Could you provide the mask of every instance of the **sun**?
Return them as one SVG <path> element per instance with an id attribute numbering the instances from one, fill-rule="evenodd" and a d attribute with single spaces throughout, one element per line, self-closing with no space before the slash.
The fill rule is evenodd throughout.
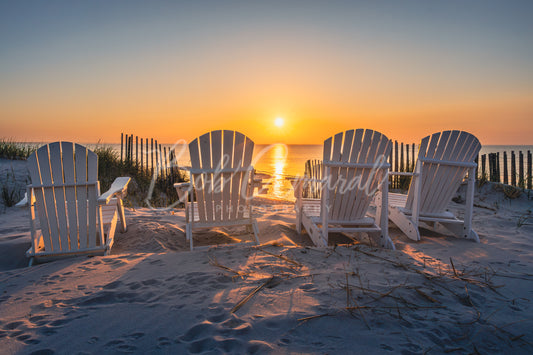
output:
<path id="1" fill-rule="evenodd" d="M 283 118 L 281 117 L 277 117 L 274 121 L 274 125 L 278 127 L 282 127 L 284 124 L 285 123 Z"/>

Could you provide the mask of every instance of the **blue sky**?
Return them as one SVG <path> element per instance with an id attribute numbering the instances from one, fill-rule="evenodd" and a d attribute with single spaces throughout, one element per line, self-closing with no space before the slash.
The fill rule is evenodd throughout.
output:
<path id="1" fill-rule="evenodd" d="M 84 141 L 113 140 L 126 127 L 171 141 L 172 137 L 188 139 L 211 129 L 241 127 L 262 142 L 284 140 L 290 143 L 309 143 L 338 130 L 368 126 L 400 139 L 412 139 L 441 129 L 456 128 L 472 131 L 489 144 L 531 143 L 533 104 L 533 1 L 35 1 L 0 1 L 0 123 L 7 136 L 23 139 L 44 140 L 82 136 Z M 279 115 L 284 116 L 288 124 L 285 132 L 274 131 L 269 122 Z M 94 129 L 106 125 L 106 131 Z"/>

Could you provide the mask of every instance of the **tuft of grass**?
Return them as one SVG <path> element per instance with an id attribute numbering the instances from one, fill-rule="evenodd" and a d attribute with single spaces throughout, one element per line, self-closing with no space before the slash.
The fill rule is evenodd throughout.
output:
<path id="1" fill-rule="evenodd" d="M 527 225 L 531 223 L 526 223 L 533 217 L 532 215 L 532 211 L 530 210 L 526 210 L 528 211 L 522 214 L 522 215 L 518 217 L 517 224 L 517 228 L 519 228 L 523 226 L 523 225 Z"/>
<path id="2" fill-rule="evenodd" d="M 10 173 L 8 170 L 4 176 L 0 177 L 0 186 L 1 184 L 0 198 L 1 204 L 6 207 L 12 207 L 22 199 L 24 188 L 29 181 L 29 177 L 26 177 L 25 181 L 17 181 L 14 170 L 12 168 Z"/>
<path id="3" fill-rule="evenodd" d="M 2 187 L 1 196 L 3 205 L 7 207 L 11 207 L 13 206 L 21 200 L 21 196 L 19 192 L 14 188 L 12 187 L 8 187 L 7 185 L 3 185 Z"/>
<path id="4" fill-rule="evenodd" d="M 38 147 L 35 145 L 21 143 L 17 143 L 11 140 L 3 139 L 0 140 L 0 158 L 6 159 L 17 160 L 26 160 L 32 152 L 33 153 Z"/>
<path id="5" fill-rule="evenodd" d="M 521 195 L 522 191 L 521 189 L 513 186 L 507 185 L 503 185 L 503 191 L 505 196 L 509 199 L 515 199 L 519 197 Z"/>

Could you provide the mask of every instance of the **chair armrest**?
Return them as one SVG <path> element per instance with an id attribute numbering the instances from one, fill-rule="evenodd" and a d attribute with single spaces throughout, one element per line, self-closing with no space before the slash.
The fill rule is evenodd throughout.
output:
<path id="1" fill-rule="evenodd" d="M 23 199 L 16 204 L 15 207 L 21 208 L 30 206 L 29 205 L 28 196 L 27 197 L 27 192 L 26 192 Z"/>
<path id="2" fill-rule="evenodd" d="M 103 205 L 108 204 L 110 200 L 114 197 L 118 197 L 120 198 L 124 197 L 127 190 L 127 187 L 132 178 L 129 177 L 117 177 L 114 181 L 108 191 L 102 194 L 98 199 L 98 204 Z"/>
<path id="3" fill-rule="evenodd" d="M 252 190 L 253 192 L 256 187 L 257 189 L 257 193 L 260 194 L 267 194 L 268 192 L 268 187 L 266 188 L 264 187 L 269 185 L 269 183 L 265 182 L 263 182 L 263 179 L 259 177 L 255 177 L 254 175 L 254 177 L 251 183 L 252 183 Z"/>
<path id="4" fill-rule="evenodd" d="M 174 186 L 178 194 L 179 201 L 183 203 L 187 202 L 188 200 L 188 196 L 191 185 L 190 183 L 176 183 L 172 186 Z"/>
<path id="5" fill-rule="evenodd" d="M 416 176 L 420 174 L 413 172 L 397 172 L 389 171 L 389 176 L 393 175 L 402 176 Z"/>

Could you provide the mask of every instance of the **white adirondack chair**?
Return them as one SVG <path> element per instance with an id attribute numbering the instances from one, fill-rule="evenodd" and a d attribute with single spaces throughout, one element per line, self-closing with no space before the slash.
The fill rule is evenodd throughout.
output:
<path id="1" fill-rule="evenodd" d="M 189 241 L 191 250 L 193 250 L 193 230 L 199 228 L 206 228 L 218 226 L 231 226 L 244 225 L 248 226 L 248 231 L 254 233 L 254 242 L 258 245 L 258 229 L 256 220 L 252 216 L 251 204 L 255 182 L 252 160 L 254 144 L 249 138 L 238 132 L 227 130 L 217 130 L 205 134 L 193 140 L 189 145 L 191 165 L 189 183 L 178 183 L 174 185 L 177 190 L 179 198 L 185 205 L 186 223 L 186 237 Z"/>
<path id="2" fill-rule="evenodd" d="M 117 220 L 120 219 L 122 230 L 127 230 L 122 200 L 126 192 L 130 177 L 118 177 L 107 192 L 100 196 L 100 187 L 97 178 L 97 155 L 83 146 L 69 142 L 55 142 L 41 147 L 28 158 L 28 165 L 32 183 L 27 187 L 26 198 L 17 205 L 30 205 L 30 221 L 32 240 L 32 246 L 26 253 L 32 265 L 34 259 L 43 260 L 84 254 L 97 255 L 107 254 L 112 246 Z"/>
<path id="3" fill-rule="evenodd" d="M 413 173 L 399 173 L 403 175 L 413 175 L 408 194 L 389 193 L 388 200 L 389 205 L 388 210 L 390 220 L 395 224 L 411 239 L 416 241 L 420 240 L 419 226 L 421 221 L 438 231 L 442 225 L 457 236 L 471 239 L 479 243 L 479 238 L 477 234 L 472 228 L 472 217 L 475 181 L 475 174 L 476 164 L 474 160 L 481 149 L 481 145 L 477 138 L 469 133 L 455 130 L 440 132 L 423 138 L 419 148 L 418 159 Z M 468 172 L 468 182 L 464 220 L 459 219 L 446 209 Z M 377 202 L 379 210 L 381 195 L 378 195 Z"/>
<path id="4" fill-rule="evenodd" d="M 307 170 L 311 176 L 293 182 L 296 200 L 295 207 L 297 219 L 296 224 L 297 231 L 301 233 L 302 224 L 316 246 L 328 246 L 328 232 L 342 232 L 346 233 L 363 232 L 380 237 L 379 242 L 382 247 L 394 249 L 394 245 L 388 234 L 388 221 L 386 215 L 376 215 L 376 219 L 367 215 L 369 205 L 373 198 L 376 191 L 381 188 L 386 196 L 388 191 L 388 170 L 389 166 L 387 162 L 391 149 L 391 141 L 384 135 L 376 131 L 359 129 L 339 133 L 325 140 L 322 165 L 313 163 Z M 318 191 L 320 192 L 320 199 L 312 198 Z M 316 177 L 319 177 L 320 187 L 316 188 Z M 383 203 L 386 208 L 386 198 Z"/>

